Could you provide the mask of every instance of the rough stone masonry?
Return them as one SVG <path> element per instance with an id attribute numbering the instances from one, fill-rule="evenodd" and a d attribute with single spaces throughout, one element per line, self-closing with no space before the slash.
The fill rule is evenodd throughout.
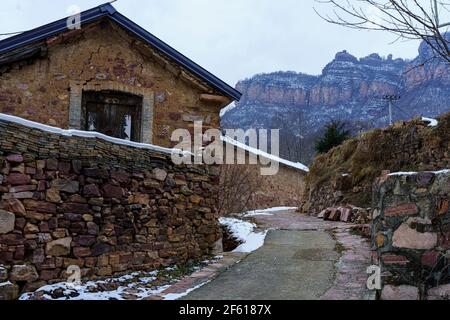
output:
<path id="1" fill-rule="evenodd" d="M 211 253 L 215 244 L 221 237 L 216 206 L 217 185 L 219 181 L 217 168 L 213 166 L 203 166 L 173 165 L 169 154 L 110 143 L 101 139 L 64 136 L 0 120 L 0 299 L 14 299 L 22 291 L 32 291 L 45 284 L 67 280 L 66 269 L 72 265 L 80 266 L 84 279 L 93 279 L 133 270 L 148 270 L 199 259 Z"/>
<path id="2" fill-rule="evenodd" d="M 374 206 L 372 234 L 373 255 L 374 261 L 382 267 L 382 271 L 386 273 L 385 286 L 382 292 L 382 299 L 389 300 L 405 299 L 409 300 L 426 299 L 450 299 L 450 267 L 449 263 L 450 243 L 450 170 L 446 170 L 438 172 L 403 173 L 383 176 L 374 185 Z"/>

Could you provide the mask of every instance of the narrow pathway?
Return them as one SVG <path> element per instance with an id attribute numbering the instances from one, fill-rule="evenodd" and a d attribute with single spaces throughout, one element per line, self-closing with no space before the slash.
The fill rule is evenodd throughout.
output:
<path id="1" fill-rule="evenodd" d="M 366 287 L 366 270 L 370 263 L 370 248 L 368 242 L 360 237 L 350 233 L 351 225 L 340 223 L 323 221 L 316 218 L 298 214 L 292 211 L 286 211 L 270 216 L 260 216 L 255 218 L 262 228 L 270 229 L 264 246 L 227 270 L 221 273 L 210 282 L 184 297 L 185 300 L 271 300 L 364 300 L 372 298 Z"/>

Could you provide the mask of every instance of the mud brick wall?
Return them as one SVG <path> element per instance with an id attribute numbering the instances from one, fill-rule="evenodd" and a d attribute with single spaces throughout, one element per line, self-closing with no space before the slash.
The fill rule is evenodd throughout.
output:
<path id="1" fill-rule="evenodd" d="M 0 120 L 0 284 L 0 298 L 10 298 L 16 296 L 18 291 L 35 289 L 47 283 L 66 280 L 66 268 L 71 265 L 79 265 L 85 278 L 103 277 L 131 270 L 146 270 L 200 259 L 212 253 L 215 244 L 221 237 L 215 198 L 219 171 L 216 167 L 173 165 L 169 154 L 115 144 L 100 139 L 63 136 Z"/>
<path id="2" fill-rule="evenodd" d="M 407 171 L 432 171 L 450 168 L 450 112 L 438 118 L 438 126 L 430 127 L 428 123 L 418 119 L 408 122 L 399 122 L 387 128 L 369 131 L 361 136 L 350 140 L 326 154 L 318 157 L 310 168 L 310 172 L 306 179 L 306 184 L 303 203 L 301 205 L 304 212 L 318 214 L 325 208 L 349 204 L 366 208 L 370 207 L 373 181 L 386 169 L 392 172 Z"/>
<path id="3" fill-rule="evenodd" d="M 383 299 L 392 299 L 445 298 L 445 292 L 450 296 L 450 272 L 449 267 L 450 239 L 450 170 L 439 173 L 421 172 L 416 174 L 384 176 L 377 181 L 374 190 L 374 207 L 372 237 L 374 263 L 381 265 L 383 273 L 387 273 L 384 283 Z"/>

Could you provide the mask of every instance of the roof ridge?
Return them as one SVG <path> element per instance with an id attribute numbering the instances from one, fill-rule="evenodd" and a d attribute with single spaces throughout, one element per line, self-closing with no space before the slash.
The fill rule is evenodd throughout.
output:
<path id="1" fill-rule="evenodd" d="M 104 17 L 107 17 L 125 29 L 157 49 L 193 74 L 198 77 L 223 94 L 235 100 L 240 100 L 242 94 L 237 90 L 176 50 L 169 45 L 116 10 L 114 6 L 109 2 L 80 13 L 81 17 L 81 24 L 89 23 Z M 69 29 L 67 25 L 67 19 L 71 16 L 64 18 L 0 41 L 0 55 L 7 53 L 24 46 L 52 37 Z"/>

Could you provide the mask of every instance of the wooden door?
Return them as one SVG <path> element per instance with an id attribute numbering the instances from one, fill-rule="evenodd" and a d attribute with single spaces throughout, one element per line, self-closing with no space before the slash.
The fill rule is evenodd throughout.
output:
<path id="1" fill-rule="evenodd" d="M 87 92 L 83 93 L 83 103 L 85 118 L 85 130 L 99 132 L 112 137 L 137 142 L 141 142 L 141 121 L 142 97 L 116 92 L 103 91 L 101 92 Z"/>

